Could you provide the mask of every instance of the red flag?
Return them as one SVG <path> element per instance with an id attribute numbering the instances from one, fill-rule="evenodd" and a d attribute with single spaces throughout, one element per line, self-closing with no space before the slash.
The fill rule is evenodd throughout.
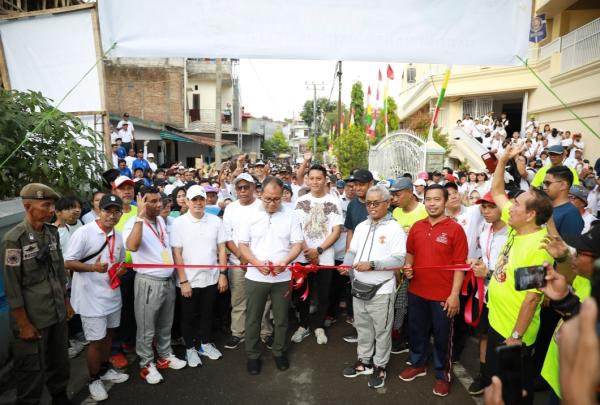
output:
<path id="1" fill-rule="evenodd" d="M 387 77 L 388 79 L 393 80 L 394 80 L 394 73 L 390 65 L 388 63 L 387 69 L 387 73 L 386 71 Z"/>
<path id="2" fill-rule="evenodd" d="M 371 88 L 369 84 L 368 89 L 368 94 L 370 97 L 371 93 Z"/>
<path id="3" fill-rule="evenodd" d="M 377 100 L 379 100 L 379 88 L 377 88 L 376 99 Z"/>
<path id="4" fill-rule="evenodd" d="M 382 79 L 382 74 L 380 69 L 379 68 L 378 75 L 378 80 L 381 81 Z"/>

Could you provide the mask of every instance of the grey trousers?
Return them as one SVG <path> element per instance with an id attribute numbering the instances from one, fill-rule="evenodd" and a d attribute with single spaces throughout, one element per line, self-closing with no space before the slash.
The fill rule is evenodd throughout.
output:
<path id="1" fill-rule="evenodd" d="M 394 319 L 394 294 L 377 294 L 372 299 L 367 301 L 353 297 L 354 321 L 353 325 L 356 329 L 358 337 L 357 354 L 359 360 L 366 364 L 372 363 L 376 366 L 381 367 L 385 367 L 389 361 L 392 343 L 391 333 Z"/>
<path id="2" fill-rule="evenodd" d="M 140 359 L 139 365 L 142 367 L 155 360 L 152 345 L 154 339 L 156 342 L 156 347 L 159 357 L 163 358 L 172 353 L 171 342 L 171 329 L 173 321 L 175 300 L 175 288 L 174 279 L 170 278 L 165 280 L 138 273 L 135 279 L 134 289 L 135 295 L 134 309 L 137 326 L 136 341 L 136 352 Z"/>
<path id="3" fill-rule="evenodd" d="M 246 279 L 246 288 L 247 306 L 245 327 L 246 331 L 245 346 L 247 355 L 249 359 L 259 359 L 261 352 L 259 342 L 261 323 L 268 298 L 270 297 L 272 304 L 272 309 L 274 321 L 274 328 L 272 352 L 276 356 L 280 356 L 285 353 L 287 346 L 287 341 L 286 337 L 288 326 L 288 314 L 290 294 L 289 295 L 290 282 L 271 283 L 259 282 Z"/>
<path id="4" fill-rule="evenodd" d="M 244 337 L 245 333 L 246 307 L 247 307 L 246 298 L 246 281 L 245 277 L 246 271 L 237 267 L 230 267 L 228 271 L 229 286 L 231 294 L 231 332 L 233 336 L 240 338 Z M 269 298 L 265 306 L 261 326 L 260 337 L 263 339 L 273 334 L 273 328 L 270 321 L 271 302 Z"/>

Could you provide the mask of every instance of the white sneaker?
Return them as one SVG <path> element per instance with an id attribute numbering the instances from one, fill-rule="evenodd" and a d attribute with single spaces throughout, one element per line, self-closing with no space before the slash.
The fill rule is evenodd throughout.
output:
<path id="1" fill-rule="evenodd" d="M 323 328 L 316 328 L 315 330 L 315 334 L 317 342 L 319 345 L 327 344 L 328 340 L 328 339 Z"/>
<path id="2" fill-rule="evenodd" d="M 303 341 L 304 339 L 310 335 L 310 331 L 308 328 L 298 327 L 298 328 L 294 333 L 291 338 L 291 341 L 295 343 L 299 343 Z"/>
<path id="3" fill-rule="evenodd" d="M 108 397 L 108 395 L 103 383 L 101 379 L 96 379 L 88 385 L 89 390 L 91 398 L 95 401 L 97 402 L 106 400 Z"/>
<path id="4" fill-rule="evenodd" d="M 68 353 L 68 357 L 71 359 L 77 356 L 84 350 L 85 346 L 79 341 L 75 339 L 70 339 L 69 342 Z"/>
<path id="5" fill-rule="evenodd" d="M 216 360 L 220 359 L 223 355 L 222 354 L 215 346 L 215 345 L 211 343 L 206 343 L 208 344 L 201 344 L 200 348 L 198 349 L 198 353 L 203 356 L 205 356 L 212 360 Z"/>
<path id="6" fill-rule="evenodd" d="M 150 363 L 143 367 L 140 371 L 140 376 L 148 383 L 152 385 L 160 383 L 163 379 L 162 375 L 158 371 L 154 363 Z"/>
<path id="7" fill-rule="evenodd" d="M 186 350 L 186 353 L 187 365 L 194 368 L 202 365 L 202 362 L 199 356 L 198 352 L 195 348 L 191 348 Z"/>
<path id="8" fill-rule="evenodd" d="M 122 383 L 128 380 L 129 379 L 129 375 L 124 373 L 118 372 L 118 371 L 114 369 L 110 369 L 104 374 L 99 378 L 103 381 L 108 381 L 114 383 Z"/>
<path id="9" fill-rule="evenodd" d="M 156 367 L 159 369 L 164 369 L 168 368 L 172 369 L 177 370 L 184 368 L 187 364 L 187 362 L 178 358 L 171 352 L 167 357 L 161 358 L 157 361 Z"/>

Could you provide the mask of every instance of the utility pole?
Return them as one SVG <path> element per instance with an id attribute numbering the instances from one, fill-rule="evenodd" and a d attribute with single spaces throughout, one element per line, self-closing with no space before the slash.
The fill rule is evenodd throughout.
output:
<path id="1" fill-rule="evenodd" d="M 341 104 L 342 94 L 342 61 L 337 61 L 338 67 L 337 71 L 338 81 L 338 97 L 337 116 L 336 135 L 336 139 L 340 137 L 341 132 L 342 110 Z"/>
<path id="2" fill-rule="evenodd" d="M 317 121 L 317 99 L 316 95 L 317 90 L 317 86 L 319 86 L 319 90 L 324 90 L 324 84 L 322 81 L 321 83 L 311 82 L 310 83 L 306 82 L 307 90 L 312 86 L 313 90 L 313 120 L 312 124 L 313 128 L 313 156 L 316 156 L 317 150 L 317 134 L 318 130 Z"/>
<path id="3" fill-rule="evenodd" d="M 222 102 L 222 84 L 221 69 L 222 67 L 220 58 L 216 58 L 216 94 L 215 127 L 215 145 L 214 149 L 216 168 L 220 167 L 221 163 L 222 139 L 222 122 L 221 118 Z"/>

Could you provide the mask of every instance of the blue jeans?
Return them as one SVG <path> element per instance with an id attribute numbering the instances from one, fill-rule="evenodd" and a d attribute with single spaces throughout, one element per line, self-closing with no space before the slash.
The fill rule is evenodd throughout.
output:
<path id="1" fill-rule="evenodd" d="M 443 302 L 427 300 L 409 292 L 408 295 L 408 315 L 410 359 L 413 367 L 426 367 L 428 345 L 431 332 L 433 332 L 434 339 L 433 356 L 434 362 L 435 378 L 451 382 L 451 363 L 454 318 L 449 318 L 443 308 Z"/>

